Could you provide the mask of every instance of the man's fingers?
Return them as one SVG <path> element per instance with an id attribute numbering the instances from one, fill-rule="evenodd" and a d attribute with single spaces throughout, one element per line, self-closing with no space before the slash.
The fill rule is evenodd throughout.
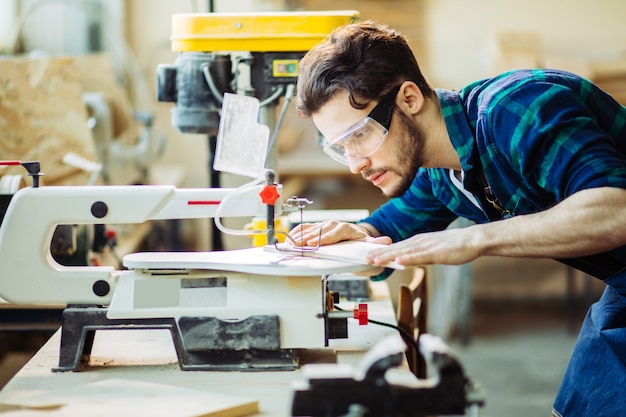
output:
<path id="1" fill-rule="evenodd" d="M 307 224 L 302 224 L 295 227 L 289 232 L 289 237 L 293 240 L 292 244 L 309 246 L 326 245 L 337 243 L 342 241 L 357 240 L 387 244 L 391 243 L 390 238 L 371 238 L 366 230 L 362 227 L 351 223 L 341 222 L 334 220 L 330 220 L 319 223 Z"/>
<path id="2" fill-rule="evenodd" d="M 367 256 L 367 261 L 375 265 L 384 265 L 394 261 L 404 265 L 412 265 L 412 257 L 415 253 L 415 250 L 403 242 L 392 244 L 372 251 Z"/>
<path id="3" fill-rule="evenodd" d="M 391 238 L 387 236 L 382 236 L 380 237 L 367 237 L 365 240 L 366 242 L 379 244 L 390 245 L 392 242 Z"/>
<path id="4" fill-rule="evenodd" d="M 289 237 L 292 239 L 294 244 L 299 245 L 309 245 L 309 243 L 314 237 L 317 243 L 318 239 L 319 241 L 320 230 L 324 230 L 321 228 L 321 224 L 317 223 L 315 224 L 302 224 L 298 225 L 292 229 L 289 233 Z"/>

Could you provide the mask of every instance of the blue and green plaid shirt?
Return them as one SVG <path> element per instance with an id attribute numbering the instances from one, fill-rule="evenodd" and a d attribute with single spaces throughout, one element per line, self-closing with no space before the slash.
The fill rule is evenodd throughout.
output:
<path id="1" fill-rule="evenodd" d="M 589 81 L 570 73 L 552 70 L 535 69 L 512 71 L 494 78 L 478 81 L 457 92 L 448 90 L 436 90 L 450 138 L 460 158 L 465 177 L 463 185 L 483 202 L 484 196 L 481 168 L 499 203 L 513 215 L 533 213 L 549 208 L 582 189 L 607 186 L 626 188 L 626 109 Z M 451 181 L 449 169 L 422 169 L 418 172 L 410 188 L 403 196 L 392 199 L 375 211 L 363 221 L 373 225 L 383 235 L 390 236 L 395 243 L 417 233 L 445 229 L 456 217 L 463 217 L 480 224 L 494 219 L 492 207 L 485 203 L 482 209 L 473 204 Z M 626 247 L 612 252 L 626 263 Z"/>

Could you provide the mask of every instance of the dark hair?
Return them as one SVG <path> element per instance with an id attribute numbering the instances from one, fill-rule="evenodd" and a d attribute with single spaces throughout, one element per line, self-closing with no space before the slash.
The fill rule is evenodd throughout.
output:
<path id="1" fill-rule="evenodd" d="M 414 81 L 426 97 L 431 97 L 433 92 L 421 73 L 417 61 L 406 40 L 401 34 L 387 26 L 370 21 L 351 24 L 335 29 L 326 39 L 311 49 L 302 59 L 299 66 L 299 74 L 297 84 L 298 110 L 307 117 L 319 110 L 339 90 L 344 89 L 348 92 L 351 105 L 358 109 L 366 107 L 369 102 L 380 98 L 392 88 L 405 81 Z"/>

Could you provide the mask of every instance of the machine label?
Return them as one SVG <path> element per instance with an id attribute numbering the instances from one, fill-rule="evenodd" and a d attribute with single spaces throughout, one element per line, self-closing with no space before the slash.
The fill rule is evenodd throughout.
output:
<path id="1" fill-rule="evenodd" d="M 272 75 L 275 77 L 297 77 L 298 73 L 299 65 L 299 60 L 295 59 L 274 59 L 272 65 Z"/>

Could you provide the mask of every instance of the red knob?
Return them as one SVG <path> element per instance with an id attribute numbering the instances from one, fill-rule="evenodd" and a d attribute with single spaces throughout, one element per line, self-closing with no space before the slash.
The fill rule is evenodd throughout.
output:
<path id="1" fill-rule="evenodd" d="M 276 201 L 280 196 L 277 191 L 277 189 L 276 185 L 266 185 L 263 189 L 259 194 L 263 203 L 265 204 L 274 205 Z"/>
<path id="2" fill-rule="evenodd" d="M 367 304 L 363 303 L 360 303 L 357 309 L 354 309 L 354 315 L 353 317 L 358 320 L 360 326 L 361 325 L 367 325 L 368 323 L 368 309 Z"/>

